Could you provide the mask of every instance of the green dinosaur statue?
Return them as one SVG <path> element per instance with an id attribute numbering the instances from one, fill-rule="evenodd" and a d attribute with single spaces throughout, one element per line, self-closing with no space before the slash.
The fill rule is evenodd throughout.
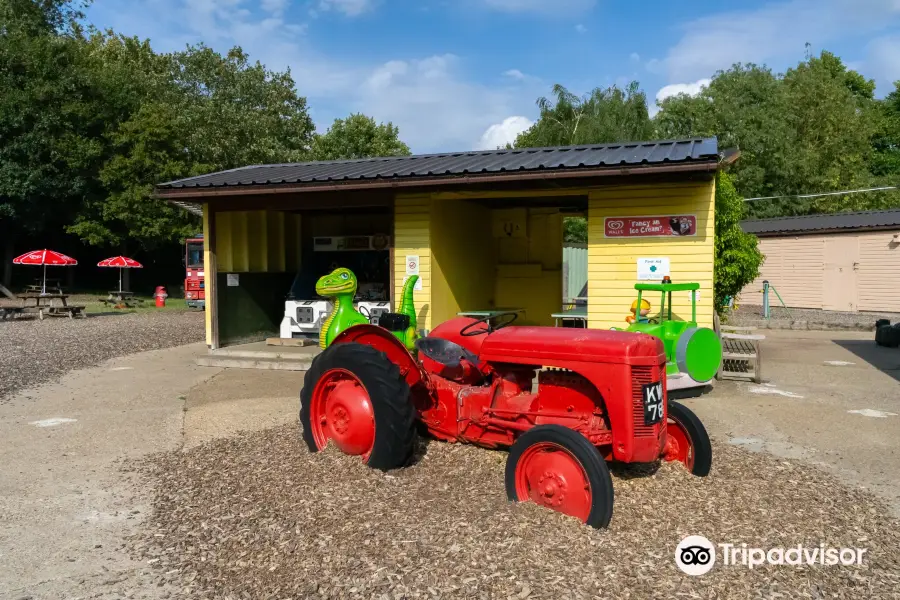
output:
<path id="1" fill-rule="evenodd" d="M 332 311 L 321 327 L 319 339 L 319 346 L 323 349 L 327 348 L 342 331 L 354 325 L 369 323 L 369 319 L 359 313 L 353 305 L 353 301 L 357 288 L 357 279 L 353 272 L 345 268 L 338 268 L 331 273 L 320 278 L 316 284 L 316 293 L 321 296 L 334 298 Z"/>
<path id="2" fill-rule="evenodd" d="M 401 302 L 398 313 L 403 314 L 409 317 L 409 326 L 403 331 L 393 332 L 396 337 L 411 351 L 415 349 L 414 343 L 418 337 L 417 332 L 417 318 L 413 300 L 413 294 L 415 285 L 419 278 L 419 275 L 413 275 L 404 283 L 401 294 Z"/>

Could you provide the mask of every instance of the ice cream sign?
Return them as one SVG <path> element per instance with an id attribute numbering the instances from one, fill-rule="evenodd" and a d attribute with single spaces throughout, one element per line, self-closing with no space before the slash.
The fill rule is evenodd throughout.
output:
<path id="1" fill-rule="evenodd" d="M 697 236 L 697 220 L 695 215 L 672 215 L 668 216 L 622 217 L 605 217 L 605 237 L 610 238 L 635 237 L 648 237 Z"/>

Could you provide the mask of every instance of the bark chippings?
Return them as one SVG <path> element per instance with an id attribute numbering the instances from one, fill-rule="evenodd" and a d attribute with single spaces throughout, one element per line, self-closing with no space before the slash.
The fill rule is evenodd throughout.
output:
<path id="1" fill-rule="evenodd" d="M 159 573 L 193 598 L 648 598 L 652 597 L 745 598 L 883 598 L 900 596 L 900 523 L 888 517 L 884 504 L 863 492 L 842 486 L 830 476 L 801 464 L 714 443 L 715 461 L 709 478 L 694 478 L 681 465 L 665 464 L 654 474 L 649 467 L 613 469 L 616 501 L 611 528 L 602 532 L 530 504 L 509 504 L 503 489 L 506 453 L 435 442 L 420 446 L 418 462 L 404 469 L 383 474 L 331 449 L 310 455 L 294 425 L 207 443 L 187 451 L 153 456 L 138 467 L 154 484 L 153 512 L 131 550 L 159 567 Z M 675 547 L 682 538 L 696 533 L 714 541 L 762 548 L 808 546 L 867 547 L 862 566 L 762 566 L 723 566 L 721 552 L 714 570 L 701 577 L 686 576 L 674 564 Z"/>

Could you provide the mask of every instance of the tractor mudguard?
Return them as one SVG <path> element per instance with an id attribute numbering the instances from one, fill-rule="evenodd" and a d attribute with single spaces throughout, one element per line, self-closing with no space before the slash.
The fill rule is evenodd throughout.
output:
<path id="1" fill-rule="evenodd" d="M 368 324 L 361 324 L 352 326 L 343 331 L 333 340 L 332 344 L 347 343 L 352 342 L 371 346 L 384 353 L 392 362 L 398 366 L 406 381 L 413 393 L 420 389 L 419 384 L 424 384 L 424 376 L 417 362 L 404 345 L 393 333 L 379 326 Z"/>

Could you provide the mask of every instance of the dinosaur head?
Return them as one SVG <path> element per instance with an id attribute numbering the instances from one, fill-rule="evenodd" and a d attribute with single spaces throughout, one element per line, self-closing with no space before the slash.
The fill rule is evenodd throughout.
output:
<path id="1" fill-rule="evenodd" d="M 330 297 L 348 293 L 354 295 L 357 289 L 357 279 L 353 272 L 346 268 L 338 268 L 331 273 L 320 278 L 316 284 L 316 293 L 321 296 Z"/>

